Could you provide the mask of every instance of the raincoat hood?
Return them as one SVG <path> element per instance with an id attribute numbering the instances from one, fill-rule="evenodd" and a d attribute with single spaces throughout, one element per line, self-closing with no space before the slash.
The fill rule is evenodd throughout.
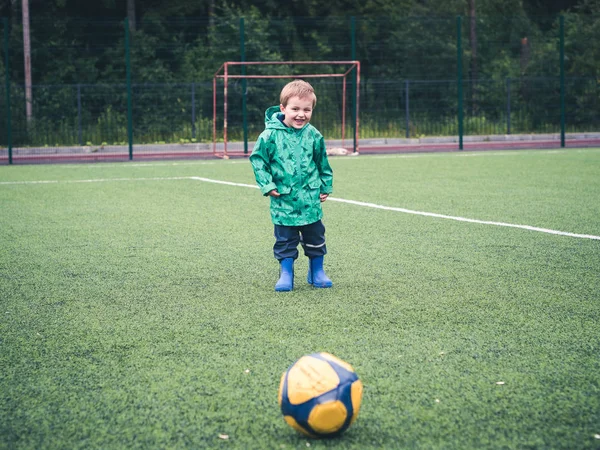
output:
<path id="1" fill-rule="evenodd" d="M 279 115 L 283 115 L 280 110 L 280 106 L 270 106 L 265 112 L 265 127 L 268 129 L 284 129 L 288 127 L 279 119 Z"/>

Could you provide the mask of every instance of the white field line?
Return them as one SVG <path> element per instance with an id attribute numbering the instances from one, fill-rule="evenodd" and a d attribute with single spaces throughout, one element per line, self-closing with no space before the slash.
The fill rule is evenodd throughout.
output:
<path id="1" fill-rule="evenodd" d="M 230 182 L 200 177 L 193 176 L 188 178 L 195 180 L 212 183 L 228 185 L 233 186 L 244 187 L 258 189 L 258 186 L 254 185 L 239 183 Z"/>
<path id="2" fill-rule="evenodd" d="M 577 238 L 586 239 L 600 240 L 600 236 L 574 233 L 524 225 L 474 219 L 457 216 L 453 216 L 382 205 L 333 197 L 329 197 L 329 201 L 344 203 L 357 206 L 423 216 L 470 223 L 515 228 L 544 233 Z M 224 181 L 194 176 L 188 177 L 162 177 L 140 178 L 106 178 L 102 179 L 68 180 L 17 181 L 5 182 L 0 182 L 0 185 L 21 185 L 44 184 L 81 183 L 107 182 L 122 181 L 158 181 L 181 180 L 192 180 L 231 186 L 258 189 L 256 185 Z"/>
<path id="3" fill-rule="evenodd" d="M 29 181 L 14 181 L 0 182 L 0 185 L 20 185 L 43 184 L 87 183 L 105 182 L 122 181 L 151 181 L 174 180 L 188 180 L 194 177 L 149 177 L 147 178 L 110 178 L 96 179 L 74 180 L 51 180 Z"/>
<path id="4" fill-rule="evenodd" d="M 566 232 L 555 230 L 524 225 L 513 224 L 501 222 L 486 221 L 455 216 L 444 215 L 440 214 L 421 211 L 411 210 L 403 208 L 391 207 L 370 203 L 344 199 L 329 196 L 328 200 L 336 202 L 344 203 L 371 208 L 399 212 L 409 214 L 445 219 L 471 223 L 516 228 L 552 234 L 579 238 L 600 240 L 600 236 L 589 235 Z M 205 178 L 199 177 L 189 177 L 192 179 L 205 182 L 235 186 L 253 188 L 258 189 L 256 185 L 243 184 Z"/>
<path id="5" fill-rule="evenodd" d="M 95 168 L 104 169 L 108 167 L 119 167 L 123 168 L 142 167 L 172 166 L 186 166 L 209 165 L 217 164 L 220 161 L 214 160 L 207 161 L 203 160 L 201 161 L 166 162 L 127 162 L 105 163 L 101 162 L 88 164 L 54 164 L 51 166 L 72 169 L 76 169 L 87 168 L 85 169 Z"/>
<path id="6" fill-rule="evenodd" d="M 360 206 L 372 208 L 399 212 L 416 215 L 445 219 L 464 222 L 488 225 L 523 229 L 533 231 L 551 234 L 573 237 L 579 238 L 600 240 L 600 236 L 580 234 L 530 226 L 500 222 L 479 220 L 456 216 L 452 216 L 440 214 L 421 211 L 411 210 L 403 208 L 391 207 L 358 201 L 342 199 L 330 197 L 328 200 Z"/>

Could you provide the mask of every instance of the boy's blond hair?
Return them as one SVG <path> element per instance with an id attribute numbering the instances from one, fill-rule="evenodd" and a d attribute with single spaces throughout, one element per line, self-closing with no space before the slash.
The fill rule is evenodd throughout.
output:
<path id="1" fill-rule="evenodd" d="M 313 88 L 308 82 L 301 80 L 297 79 L 285 85 L 281 92 L 280 97 L 280 102 L 283 106 L 287 106 L 289 99 L 296 96 L 302 99 L 312 99 L 313 109 L 316 104 L 316 96 Z"/>

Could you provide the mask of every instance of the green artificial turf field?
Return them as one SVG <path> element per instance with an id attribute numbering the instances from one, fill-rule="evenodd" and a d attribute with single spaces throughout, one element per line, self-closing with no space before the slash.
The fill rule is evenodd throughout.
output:
<path id="1" fill-rule="evenodd" d="M 312 289 L 305 281 L 307 262 L 302 255 L 297 262 L 294 292 L 274 293 L 279 268 L 272 255 L 273 233 L 267 202 L 256 188 L 248 160 L 0 167 L 0 448 L 157 448 L 274 449 L 297 448 L 418 448 L 429 449 L 534 448 L 599 449 L 600 443 L 600 149 L 524 151 L 344 157 L 330 158 L 335 175 L 333 197 L 324 204 L 328 251 L 324 265 L 335 286 L 327 290 Z M 276 401 L 281 373 L 301 355 L 327 350 L 352 364 L 365 386 L 359 419 L 341 438 L 310 441 L 285 425 Z"/>

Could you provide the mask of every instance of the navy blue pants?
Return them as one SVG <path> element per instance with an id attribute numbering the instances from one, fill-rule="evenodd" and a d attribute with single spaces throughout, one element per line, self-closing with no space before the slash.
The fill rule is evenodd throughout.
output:
<path id="1" fill-rule="evenodd" d="M 301 244 L 307 257 L 311 258 L 325 255 L 327 252 L 325 242 L 325 227 L 321 220 L 311 224 L 302 226 L 290 226 L 274 225 L 274 234 L 276 241 L 273 248 L 275 258 L 280 261 L 286 258 L 290 258 L 297 259 L 299 254 L 297 246 Z"/>

